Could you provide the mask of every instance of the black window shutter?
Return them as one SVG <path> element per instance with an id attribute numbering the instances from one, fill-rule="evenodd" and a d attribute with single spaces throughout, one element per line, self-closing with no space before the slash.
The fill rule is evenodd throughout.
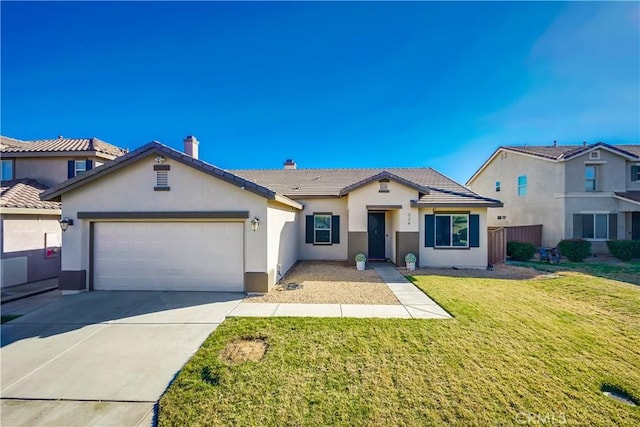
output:
<path id="1" fill-rule="evenodd" d="M 631 167 L 631 181 L 638 181 L 640 176 L 640 166 L 634 165 L 632 166 Z"/>
<path id="2" fill-rule="evenodd" d="M 73 178 L 75 175 L 75 161 L 73 160 L 69 160 L 68 163 L 68 179 Z"/>
<path id="3" fill-rule="evenodd" d="M 582 236 L 582 215 L 580 214 L 573 214 L 573 237 L 576 238 L 581 238 Z"/>
<path id="4" fill-rule="evenodd" d="M 434 247 L 434 241 L 435 215 L 425 215 L 425 247 Z"/>
<path id="5" fill-rule="evenodd" d="M 306 218 L 306 243 L 314 243 L 314 216 L 312 215 L 307 215 Z"/>
<path id="6" fill-rule="evenodd" d="M 331 226 L 332 230 L 332 244 L 339 244 L 340 242 L 340 217 L 338 216 L 332 216 L 332 222 Z"/>
<path id="7" fill-rule="evenodd" d="M 617 214 L 609 214 L 609 227 L 608 238 L 611 240 L 616 240 L 617 238 Z"/>
<path id="8" fill-rule="evenodd" d="M 469 246 L 474 248 L 480 247 L 480 232 L 479 215 L 475 214 L 469 216 Z"/>
<path id="9" fill-rule="evenodd" d="M 86 170 L 89 171 L 89 170 L 93 169 L 93 161 L 91 160 L 87 160 L 86 163 Z"/>

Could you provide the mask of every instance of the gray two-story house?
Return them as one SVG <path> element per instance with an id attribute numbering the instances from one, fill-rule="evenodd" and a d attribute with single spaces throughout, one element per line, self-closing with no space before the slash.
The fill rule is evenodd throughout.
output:
<path id="1" fill-rule="evenodd" d="M 76 139 L 59 137 L 54 139 L 26 141 L 0 136 L 0 172 L 2 180 L 0 194 L 0 221 L 1 287 L 9 286 L 56 277 L 60 271 L 61 228 L 59 222 L 61 214 L 60 203 L 40 200 L 40 194 L 50 187 L 82 174 L 108 161 L 123 155 L 127 151 L 95 138 Z"/>
<path id="2" fill-rule="evenodd" d="M 537 146 L 500 146 L 466 183 L 474 191 L 503 201 L 503 207 L 490 209 L 488 216 L 488 225 L 494 227 L 505 226 L 542 225 L 542 246 L 555 246 L 562 239 L 576 237 L 586 238 L 592 242 L 592 253 L 607 253 L 606 241 L 614 239 L 640 239 L 640 145 L 613 145 L 600 142 L 594 144 Z"/>

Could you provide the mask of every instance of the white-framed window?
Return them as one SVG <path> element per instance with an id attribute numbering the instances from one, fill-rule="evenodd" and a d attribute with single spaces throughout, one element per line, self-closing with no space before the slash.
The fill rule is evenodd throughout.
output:
<path id="1" fill-rule="evenodd" d="M 495 190 L 496 192 L 500 192 L 501 190 L 501 185 L 500 181 L 496 181 L 495 184 Z"/>
<path id="2" fill-rule="evenodd" d="M 593 214 L 580 214 L 581 220 L 581 237 L 585 239 L 600 240 L 605 240 L 609 238 L 609 214 L 601 214 L 595 213 Z"/>
<path id="3" fill-rule="evenodd" d="M 469 247 L 469 214 L 435 214 L 435 247 L 443 248 L 444 247 Z"/>
<path id="4" fill-rule="evenodd" d="M 585 165 L 585 192 L 592 192 L 597 191 L 597 166 L 593 165 Z"/>
<path id="5" fill-rule="evenodd" d="M 517 192 L 518 196 L 525 196 L 527 193 L 527 176 L 525 175 L 521 175 L 523 176 L 518 176 L 517 181 Z"/>
<path id="6" fill-rule="evenodd" d="M 13 159 L 2 159 L 1 161 L 0 168 L 1 180 L 10 180 L 14 179 L 14 163 Z"/>
<path id="7" fill-rule="evenodd" d="M 331 237 L 332 214 L 314 214 L 314 244 L 332 244 Z"/>
<path id="8" fill-rule="evenodd" d="M 601 159 L 600 158 L 600 154 L 599 150 L 594 150 L 589 153 L 589 158 L 593 160 Z"/>
<path id="9" fill-rule="evenodd" d="M 632 165 L 631 168 L 631 181 L 640 181 L 640 165 Z"/>
<path id="10" fill-rule="evenodd" d="M 87 161 L 85 160 L 75 160 L 74 165 L 74 176 L 77 176 L 86 172 L 87 170 Z"/>

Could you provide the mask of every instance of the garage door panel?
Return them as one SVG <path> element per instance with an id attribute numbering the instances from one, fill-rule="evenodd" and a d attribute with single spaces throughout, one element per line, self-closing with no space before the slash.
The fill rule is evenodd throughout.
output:
<path id="1" fill-rule="evenodd" d="M 96 223 L 94 233 L 94 289 L 99 290 L 184 290 L 243 291 L 243 260 L 244 248 L 242 223 L 199 222 L 195 223 L 165 222 L 116 222 L 112 223 Z"/>

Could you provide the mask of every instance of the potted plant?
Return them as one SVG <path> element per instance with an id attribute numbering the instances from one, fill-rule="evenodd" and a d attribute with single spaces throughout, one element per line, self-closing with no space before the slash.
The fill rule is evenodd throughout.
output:
<path id="1" fill-rule="evenodd" d="M 356 264 L 357 270 L 361 271 L 365 270 L 365 264 L 367 259 L 365 254 L 363 253 L 357 253 L 355 257 Z"/>
<path id="2" fill-rule="evenodd" d="M 411 271 L 415 270 L 415 264 L 417 259 L 415 255 L 412 253 L 407 253 L 405 257 L 405 261 L 407 270 Z"/>

